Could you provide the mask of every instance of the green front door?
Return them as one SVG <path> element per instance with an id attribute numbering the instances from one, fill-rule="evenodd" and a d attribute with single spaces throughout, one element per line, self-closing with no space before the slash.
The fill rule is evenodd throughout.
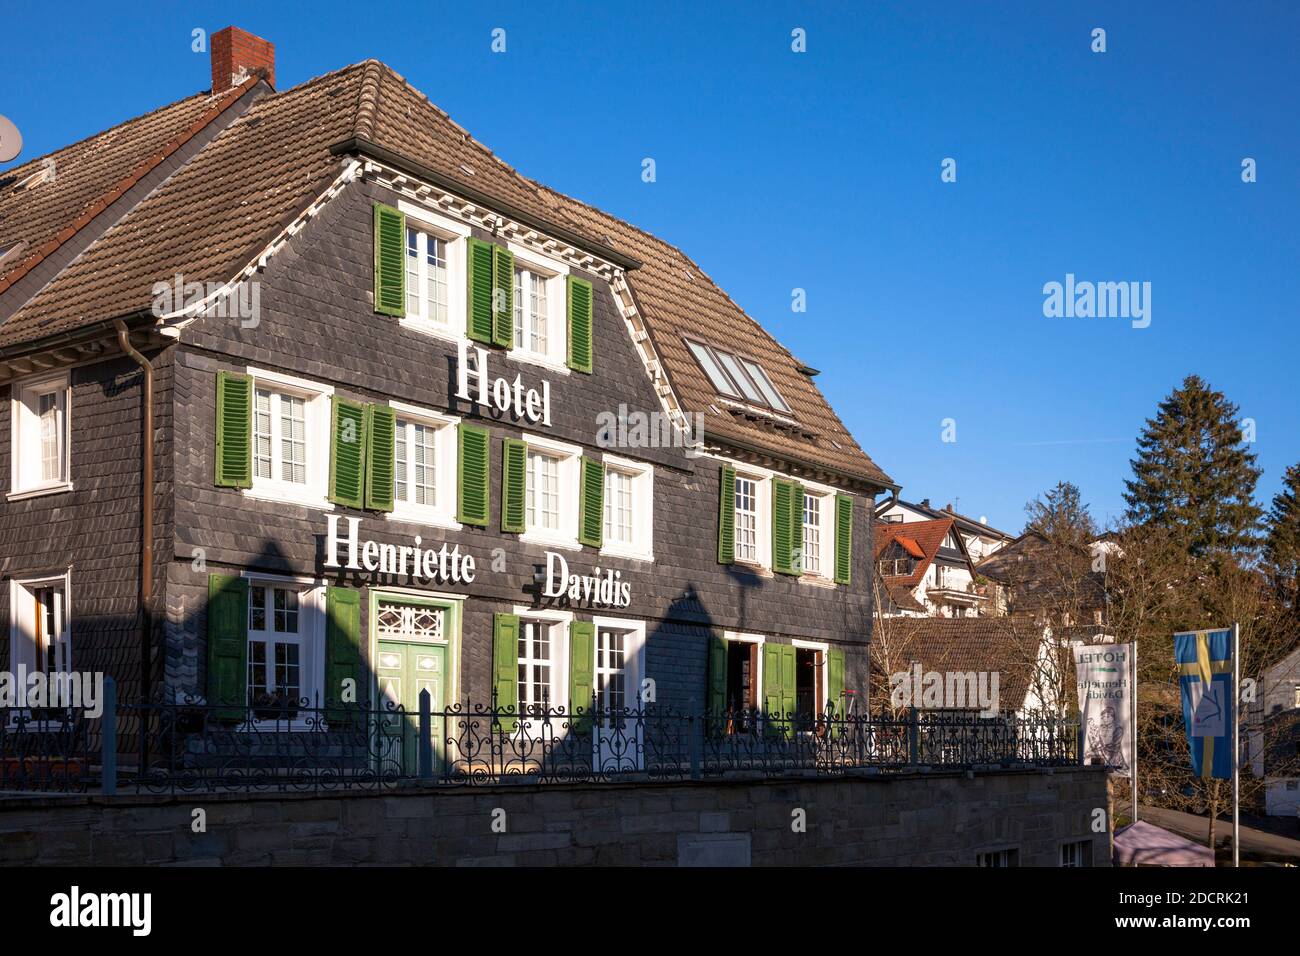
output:
<path id="1" fill-rule="evenodd" d="M 401 775 L 412 776 L 418 773 L 418 724 L 420 691 L 428 689 L 431 698 L 433 742 L 436 768 L 443 750 L 443 720 L 436 714 L 444 708 L 446 681 L 446 647 L 442 645 L 388 640 L 378 642 L 377 669 L 380 708 L 386 713 L 380 720 L 382 771 L 396 769 Z"/>

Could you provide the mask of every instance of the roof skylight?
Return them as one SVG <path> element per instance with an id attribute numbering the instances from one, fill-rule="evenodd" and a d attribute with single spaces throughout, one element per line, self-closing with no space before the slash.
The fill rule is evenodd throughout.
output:
<path id="1" fill-rule="evenodd" d="M 715 388 L 720 394 L 785 414 L 791 414 L 791 409 L 776 389 L 770 378 L 761 366 L 752 360 L 738 356 L 725 350 L 687 339 L 686 343 Z"/>

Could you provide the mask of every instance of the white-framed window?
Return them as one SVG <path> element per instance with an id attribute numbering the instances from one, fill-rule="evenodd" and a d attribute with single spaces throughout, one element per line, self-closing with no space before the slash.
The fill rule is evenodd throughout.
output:
<path id="1" fill-rule="evenodd" d="M 294 716 L 298 704 L 305 700 L 308 706 L 317 705 L 323 670 L 324 611 L 323 588 L 311 581 L 296 578 L 249 576 L 248 593 L 247 701 L 257 718 L 257 707 L 274 711 L 276 720 Z"/>
<path id="2" fill-rule="evenodd" d="M 581 451 L 579 447 L 536 436 L 524 436 L 526 451 L 525 530 L 523 540 L 572 549 L 578 549 L 578 498 Z"/>
<path id="3" fill-rule="evenodd" d="M 408 223 L 406 231 L 405 259 L 406 317 L 441 327 L 449 327 L 451 320 L 449 262 L 449 241 L 443 237 Z"/>
<path id="4" fill-rule="evenodd" d="M 624 710 L 640 711 L 645 709 L 645 703 L 641 698 L 641 686 L 644 675 L 645 623 L 640 621 L 600 616 L 593 618 L 596 634 L 593 690 L 598 710 L 616 715 Z M 591 702 L 585 702 L 582 706 L 590 706 Z"/>
<path id="5" fill-rule="evenodd" d="M 807 575 L 828 579 L 833 578 L 835 529 L 833 517 L 834 497 L 831 493 L 805 488 L 803 514 L 803 572 Z"/>
<path id="6" fill-rule="evenodd" d="M 737 471 L 735 477 L 734 503 L 735 515 L 734 527 L 735 559 L 740 562 L 767 567 L 770 562 L 770 523 L 767 499 L 770 482 L 765 476 Z"/>
<path id="7" fill-rule="evenodd" d="M 244 492 L 253 497 L 325 508 L 331 507 L 326 499 L 329 458 L 329 398 L 333 388 L 280 374 L 249 368 L 248 373 L 253 379 L 252 437 L 252 487 Z"/>
<path id="8" fill-rule="evenodd" d="M 457 470 L 456 453 L 456 419 L 428 410 L 392 401 L 396 415 L 394 439 L 394 508 L 387 517 L 459 530 L 460 525 L 455 519 Z"/>
<path id="9" fill-rule="evenodd" d="M 602 553 L 644 560 L 653 560 L 653 469 L 650 465 L 606 454 L 603 458 L 605 474 Z"/>
<path id="10" fill-rule="evenodd" d="M 406 294 L 405 315 L 401 321 L 404 326 L 454 340 L 465 339 L 466 319 L 466 295 L 465 238 L 470 235 L 469 227 L 407 200 L 400 200 L 397 207 L 406 217 L 406 234 L 404 240 L 404 261 Z"/>
<path id="11" fill-rule="evenodd" d="M 517 689 L 519 713 L 524 718 L 543 715 L 544 708 L 554 711 L 568 706 L 568 658 L 569 626 L 572 620 L 571 612 L 541 611 L 516 605 L 513 612 L 520 618 L 517 654 Z M 524 719 L 524 730 L 540 733 L 544 726 L 542 719 L 531 721 Z"/>
<path id="12" fill-rule="evenodd" d="M 508 247 L 514 256 L 513 322 L 514 326 L 514 343 L 508 357 L 545 365 L 566 373 L 567 327 L 567 309 L 565 279 L 568 269 L 564 263 L 546 258 L 511 242 Z"/>
<path id="13" fill-rule="evenodd" d="M 47 678 L 46 687 L 53 687 L 48 678 L 72 673 L 70 588 L 71 570 L 62 574 L 42 578 L 10 579 L 10 637 L 9 671 L 15 675 L 22 669 L 26 674 L 41 673 Z M 39 713 L 32 711 L 26 716 L 37 717 Z M 18 717 L 16 710 L 11 716 Z"/>
<path id="14" fill-rule="evenodd" d="M 12 384 L 11 389 L 11 499 L 70 490 L 70 385 L 68 372 L 63 372 Z"/>

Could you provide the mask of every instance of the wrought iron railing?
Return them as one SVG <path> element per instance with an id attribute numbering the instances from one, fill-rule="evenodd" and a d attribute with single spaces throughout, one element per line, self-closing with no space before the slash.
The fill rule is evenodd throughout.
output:
<path id="1" fill-rule="evenodd" d="M 80 711 L 68 709 L 0 709 L 0 791 L 37 791 L 74 792 L 84 790 L 92 780 L 92 730 L 94 723 Z"/>
<path id="2" fill-rule="evenodd" d="M 703 779 L 733 774 L 830 775 L 933 769 L 1066 766 L 1079 763 L 1078 720 L 1047 715 L 981 717 L 974 713 L 910 711 L 897 716 L 839 716 L 829 703 L 824 714 L 771 715 L 757 711 L 701 713 L 650 704 L 638 709 L 585 708 L 573 713 L 557 706 L 525 709 L 476 705 L 409 711 L 396 706 L 304 701 L 236 707 L 187 700 L 121 705 L 104 719 L 103 747 L 84 721 L 70 715 L 62 722 L 6 721 L 0 737 L 0 790 L 83 790 L 100 785 L 107 792 L 327 791 L 388 788 L 408 784 L 463 786 L 522 782 L 553 783 Z"/>

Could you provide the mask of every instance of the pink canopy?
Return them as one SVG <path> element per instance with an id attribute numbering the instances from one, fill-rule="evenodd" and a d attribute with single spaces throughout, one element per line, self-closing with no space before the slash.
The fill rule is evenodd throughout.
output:
<path id="1" fill-rule="evenodd" d="M 1176 866 L 1211 867 L 1215 866 L 1213 853 L 1209 848 L 1145 821 L 1141 820 L 1116 830 L 1113 841 L 1113 863 L 1117 866 Z"/>

